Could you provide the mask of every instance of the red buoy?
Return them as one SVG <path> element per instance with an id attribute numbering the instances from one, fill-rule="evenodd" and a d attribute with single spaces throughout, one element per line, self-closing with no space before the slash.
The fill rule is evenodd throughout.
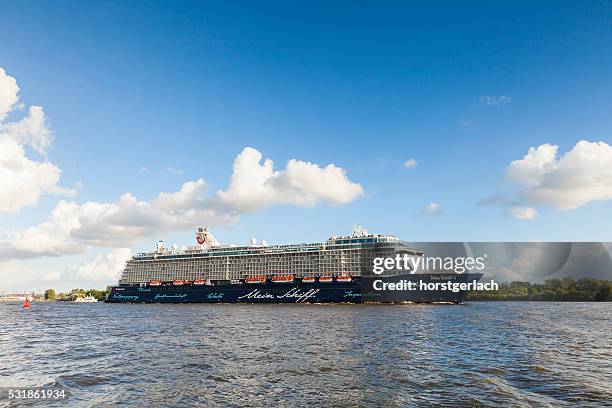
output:
<path id="1" fill-rule="evenodd" d="M 30 301 L 29 301 L 28 297 L 26 297 L 23 304 L 23 308 L 25 309 L 29 309 L 30 305 Z"/>

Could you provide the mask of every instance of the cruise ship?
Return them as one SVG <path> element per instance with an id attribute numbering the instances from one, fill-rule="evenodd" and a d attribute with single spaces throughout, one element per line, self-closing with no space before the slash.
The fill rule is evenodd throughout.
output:
<path id="1" fill-rule="evenodd" d="M 482 273 L 423 272 L 407 269 L 386 270 L 381 274 L 373 273 L 374 259 L 408 255 L 412 257 L 422 257 L 424 253 L 392 235 L 371 234 L 361 227 L 355 227 L 351 235 L 330 237 L 326 242 L 279 245 L 269 245 L 264 241 L 251 240 L 250 246 L 220 245 L 207 227 L 198 227 L 195 237 L 196 244 L 179 249 L 176 245 L 166 248 L 162 240 L 158 242 L 154 251 L 136 255 L 127 262 L 117 285 L 110 288 L 105 302 L 118 303 L 369 303 L 461 303 L 467 291 L 432 290 L 381 290 L 381 287 L 405 287 L 407 282 L 426 283 L 446 282 L 461 283 L 476 282 L 482 277 Z"/>

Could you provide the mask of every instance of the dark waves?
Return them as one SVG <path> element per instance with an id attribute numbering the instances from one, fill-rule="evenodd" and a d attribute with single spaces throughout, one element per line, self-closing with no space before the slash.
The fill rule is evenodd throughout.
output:
<path id="1" fill-rule="evenodd" d="M 612 400 L 612 347 L 609 329 L 612 325 L 612 308 L 606 303 L 582 303 L 474 302 L 459 306 L 411 305 L 174 305 L 34 303 L 27 313 L 17 304 L 0 304 L 0 387 L 33 386 L 67 389 L 70 406 L 94 407 L 127 404 L 138 406 L 391 406 L 604 406 Z"/>

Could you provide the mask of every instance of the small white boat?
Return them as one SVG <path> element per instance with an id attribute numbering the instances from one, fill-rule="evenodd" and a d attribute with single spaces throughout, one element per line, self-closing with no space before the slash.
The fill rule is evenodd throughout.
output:
<path id="1" fill-rule="evenodd" d="M 74 301 L 74 302 L 83 303 L 97 302 L 97 300 L 95 297 L 91 296 L 86 296 L 84 297 L 77 297 Z"/>

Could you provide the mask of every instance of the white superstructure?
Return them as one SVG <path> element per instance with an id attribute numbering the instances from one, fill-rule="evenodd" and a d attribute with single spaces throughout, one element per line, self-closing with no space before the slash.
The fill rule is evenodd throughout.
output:
<path id="1" fill-rule="evenodd" d="M 197 280 L 237 280 L 256 275 L 292 275 L 296 277 L 313 276 L 335 276 L 346 275 L 359 276 L 371 268 L 373 257 L 384 256 L 391 256 L 396 253 L 406 253 L 422 256 L 422 251 L 411 248 L 393 235 L 370 234 L 362 227 L 355 227 L 352 234 L 348 236 L 334 236 L 321 243 L 281 245 L 269 245 L 263 241 L 260 245 L 255 241 L 245 246 L 221 245 L 206 227 L 198 227 L 196 235 L 197 245 L 185 247 L 179 251 L 175 245 L 170 249 L 165 248 L 162 241 L 158 242 L 155 252 L 140 253 L 127 262 L 119 283 L 123 284 L 144 283 L 152 281 Z"/>

